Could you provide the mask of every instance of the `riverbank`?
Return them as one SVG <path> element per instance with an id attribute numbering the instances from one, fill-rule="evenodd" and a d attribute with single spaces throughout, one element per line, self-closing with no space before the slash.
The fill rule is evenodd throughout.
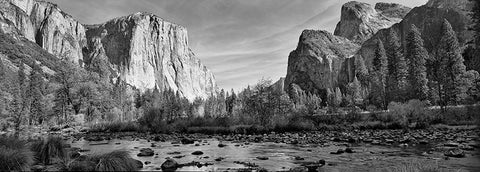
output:
<path id="1" fill-rule="evenodd" d="M 422 169 L 428 167 L 432 171 L 474 171 L 480 169 L 478 158 L 479 128 L 472 126 L 451 127 L 440 126 L 429 129 L 413 130 L 372 130 L 297 132 L 258 134 L 249 135 L 241 134 L 215 135 L 174 133 L 170 134 L 154 134 L 127 132 L 119 133 L 86 133 L 74 135 L 71 140 L 72 146 L 79 146 L 89 151 L 83 153 L 99 152 L 120 149 L 130 150 L 130 154 L 146 164 L 143 170 L 159 170 L 162 163 L 171 158 L 180 164 L 195 162 L 213 165 L 197 167 L 193 166 L 179 168 L 179 170 L 188 170 L 239 169 L 245 168 L 256 169 L 265 169 L 269 171 L 287 171 L 297 169 L 313 167 L 320 168 L 324 171 L 354 171 L 360 169 L 364 171 L 380 170 L 395 171 L 404 168 L 413 168 Z M 151 156 L 137 156 L 145 149 L 151 150 Z"/>

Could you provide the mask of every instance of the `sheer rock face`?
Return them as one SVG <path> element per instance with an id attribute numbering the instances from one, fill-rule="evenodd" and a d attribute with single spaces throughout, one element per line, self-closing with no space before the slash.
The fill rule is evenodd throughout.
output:
<path id="1" fill-rule="evenodd" d="M 56 5 L 47 2 L 32 0 L 0 0 L 0 31 L 10 34 L 17 39 L 25 39 L 35 43 L 58 58 L 66 59 L 83 66 L 84 62 L 89 64 L 101 62 L 109 62 L 93 65 L 107 66 L 112 74 L 143 91 L 157 87 L 161 90 L 171 89 L 192 100 L 197 97 L 205 98 L 212 94 L 216 94 L 216 85 L 213 75 L 195 56 L 188 46 L 187 33 L 185 28 L 163 20 L 150 14 L 140 13 L 115 19 L 104 24 L 93 26 L 88 30 L 88 41 L 86 28 L 72 17 L 59 9 Z"/>
<path id="2" fill-rule="evenodd" d="M 353 1 L 343 4 L 341 11 L 341 19 L 337 26 L 333 35 L 345 37 L 352 41 L 360 44 L 364 41 L 368 39 L 380 29 L 387 28 L 391 26 L 396 23 L 400 22 L 405 15 L 410 11 L 410 8 L 402 6 L 398 4 L 384 3 L 379 3 L 375 5 L 375 8 L 370 4 Z"/>
<path id="3" fill-rule="evenodd" d="M 456 32 L 461 45 L 465 45 L 472 37 L 472 32 L 467 29 L 471 23 L 471 19 L 465 11 L 466 7 L 471 5 L 464 5 L 469 3 L 469 0 L 431 0 L 426 5 L 412 9 L 404 18 L 401 22 L 396 24 L 389 28 L 383 29 L 379 31 L 369 39 L 363 43 L 361 49 L 357 52 L 356 56 L 362 56 L 367 67 L 371 67 L 371 63 L 373 59 L 373 55 L 375 50 L 375 41 L 378 39 L 386 43 L 388 34 L 391 30 L 395 31 L 402 42 L 403 47 L 406 45 L 406 37 L 412 25 L 416 26 L 422 34 L 422 38 L 424 39 L 424 47 L 431 53 L 435 52 L 442 35 L 441 33 L 442 24 L 445 18 L 451 23 L 453 28 Z"/>
<path id="4" fill-rule="evenodd" d="M 2 26 L 2 30 L 6 33 L 13 33 L 25 35 L 25 36 L 28 40 L 33 41 L 35 40 L 34 34 L 35 30 L 29 16 L 20 8 L 11 3 L 7 0 L 0 0 L 0 22 Z"/>
<path id="5" fill-rule="evenodd" d="M 54 4 L 42 1 L 28 0 L 2 0 L 2 6 L 6 6 L 9 2 L 15 6 L 9 10 L 3 9 L 0 11 L 10 13 L 7 18 L 14 23 L 15 27 L 29 40 L 35 42 L 50 53 L 60 58 L 64 58 L 78 64 L 81 64 L 83 60 L 82 48 L 86 46 L 85 27 L 72 17 L 62 11 Z"/>
<path id="6" fill-rule="evenodd" d="M 156 87 L 161 90 L 170 89 L 177 91 L 182 95 L 191 100 L 197 97 L 205 98 L 211 94 L 216 94 L 216 84 L 212 73 L 204 66 L 200 62 L 195 56 L 188 46 L 187 30 L 183 27 L 169 22 L 149 13 L 137 13 L 129 16 L 117 18 L 100 25 L 92 26 L 87 30 L 88 46 L 88 54 L 87 61 L 91 61 L 92 58 L 106 58 L 110 63 L 121 79 L 141 90 L 151 89 Z"/>
<path id="7" fill-rule="evenodd" d="M 335 36 L 325 31 L 305 30 L 300 37 L 297 49 L 290 53 L 288 61 L 288 66 L 287 75 L 285 79 L 285 91 L 290 92 L 293 86 L 297 86 L 306 91 L 309 92 L 321 95 L 325 98 L 327 89 L 338 87 L 340 82 L 348 79 L 348 75 L 354 71 L 343 71 L 347 70 L 349 65 L 345 63 L 345 60 L 351 57 L 360 46 L 344 38 Z"/>

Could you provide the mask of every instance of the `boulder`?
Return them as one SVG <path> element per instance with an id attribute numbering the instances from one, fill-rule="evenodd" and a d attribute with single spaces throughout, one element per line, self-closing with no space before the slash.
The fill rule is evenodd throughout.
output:
<path id="1" fill-rule="evenodd" d="M 154 151 L 152 149 L 148 148 L 142 148 L 141 150 L 140 148 L 140 153 L 136 155 L 140 157 L 147 156 L 154 156 Z"/>
<path id="2" fill-rule="evenodd" d="M 343 149 L 339 149 L 335 152 L 330 152 L 330 154 L 343 154 L 345 151 Z"/>
<path id="3" fill-rule="evenodd" d="M 162 171 L 175 171 L 179 166 L 179 165 L 174 159 L 168 158 L 167 159 L 164 163 L 162 163 L 161 167 Z"/>
<path id="4" fill-rule="evenodd" d="M 459 149 L 451 149 L 444 153 L 444 155 L 448 157 L 463 158 L 465 157 L 465 152 L 463 150 Z"/>
<path id="5" fill-rule="evenodd" d="M 136 165 L 137 169 L 142 169 L 143 167 L 143 163 L 141 161 L 137 160 L 134 159 L 134 161 Z"/>
<path id="6" fill-rule="evenodd" d="M 201 155 L 205 154 L 201 151 L 196 151 L 192 152 L 192 155 Z"/>
<path id="7" fill-rule="evenodd" d="M 268 160 L 269 158 L 270 157 L 263 156 L 260 156 L 256 157 L 257 159 L 262 160 Z"/>

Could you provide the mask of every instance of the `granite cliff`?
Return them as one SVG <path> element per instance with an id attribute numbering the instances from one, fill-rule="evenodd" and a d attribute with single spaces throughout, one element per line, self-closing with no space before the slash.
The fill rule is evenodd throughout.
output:
<path id="1" fill-rule="evenodd" d="M 202 64 L 189 47 L 186 28 L 164 20 L 152 14 L 146 13 L 139 13 L 117 18 L 102 24 L 89 26 L 88 31 L 86 27 L 71 16 L 64 12 L 56 5 L 48 2 L 33 0 L 0 0 L 0 30 L 4 36 L 24 43 L 29 48 L 38 51 L 38 46 L 58 59 L 66 59 L 82 67 L 97 66 L 108 68 L 111 78 L 120 78 L 130 85 L 144 91 L 148 89 L 158 88 L 162 90 L 170 89 L 191 100 L 197 97 L 205 98 L 212 94 L 216 94 L 217 88 L 213 74 Z M 14 51 L 9 57 L 23 56 L 18 51 Z M 94 63 L 105 62 L 100 64 Z"/>
<path id="2" fill-rule="evenodd" d="M 90 26 L 87 32 L 88 46 L 86 51 L 88 55 L 86 59 L 87 63 L 92 61 L 96 58 L 103 58 L 109 61 L 113 70 L 117 73 L 120 78 L 129 84 L 142 90 L 151 89 L 156 87 L 162 90 L 171 89 L 192 100 L 198 97 L 205 98 L 211 94 L 216 94 L 216 84 L 212 73 L 204 66 L 200 62 L 188 46 L 188 40 L 186 28 L 164 20 L 150 13 L 136 13 L 128 16 L 117 18 L 100 25 Z"/>
<path id="3" fill-rule="evenodd" d="M 469 7 L 469 0 L 430 0 L 427 4 L 413 9 L 404 17 L 402 21 L 396 24 L 391 27 L 380 30 L 369 39 L 363 43 L 361 48 L 357 53 L 355 57 L 362 56 L 367 66 L 370 66 L 373 56 L 376 40 L 386 41 L 388 33 L 392 30 L 396 32 L 401 41 L 403 46 L 405 46 L 406 37 L 412 25 L 416 26 L 422 34 L 422 38 L 424 39 L 424 47 L 431 53 L 436 51 L 437 44 L 441 38 L 440 31 L 444 19 L 448 20 L 457 34 L 461 46 L 463 46 L 472 39 L 472 33 L 468 28 L 471 23 L 471 19 L 468 15 L 467 11 Z"/>
<path id="4" fill-rule="evenodd" d="M 73 62 L 82 65 L 83 55 L 82 50 L 86 44 L 85 29 L 82 24 L 69 15 L 64 12 L 54 4 L 48 2 L 31 0 L 1 0 L 2 10 L 3 16 L 9 19 L 19 31 L 24 36 L 30 41 L 35 42 L 50 53 L 62 59 L 66 59 Z"/>
<path id="5" fill-rule="evenodd" d="M 366 3 L 352 1 L 343 5 L 341 11 L 341 18 L 335 30 L 334 35 L 343 37 L 347 38 L 356 43 L 360 44 L 364 41 L 368 39 L 379 30 L 389 27 L 396 23 L 400 22 L 405 15 L 410 11 L 410 8 L 398 4 L 388 3 L 378 3 L 374 6 Z"/>
<path id="6" fill-rule="evenodd" d="M 472 37 L 472 33 L 467 29 L 471 22 L 467 12 L 471 6 L 469 0 L 430 0 L 427 4 L 413 9 L 396 4 L 382 3 L 378 3 L 374 6 L 367 4 L 353 1 L 345 4 L 342 8 L 341 16 L 341 20 L 338 24 L 333 35 L 325 31 L 317 31 L 307 30 L 302 33 L 297 49 L 290 53 L 287 72 L 287 76 L 285 80 L 285 89 L 288 93 L 292 89 L 301 89 L 305 91 L 320 94 L 324 100 L 326 90 L 338 87 L 342 88 L 347 83 L 352 81 L 355 75 L 357 60 L 364 59 L 367 68 L 371 67 L 375 44 L 375 42 L 378 38 L 386 43 L 387 35 L 393 29 L 401 40 L 404 47 L 406 36 L 412 24 L 414 24 L 421 30 L 426 48 L 431 52 L 435 51 L 435 47 L 441 37 L 440 32 L 442 22 L 446 19 L 451 23 L 458 36 L 461 45 L 465 45 Z"/>
<path id="7" fill-rule="evenodd" d="M 285 79 L 285 91 L 290 92 L 293 88 L 298 87 L 309 92 L 326 96 L 326 90 L 330 88 L 336 88 L 345 77 L 342 73 L 348 73 L 341 71 L 347 68 L 348 65 L 344 64 L 345 60 L 351 57 L 360 46 L 345 38 L 336 36 L 326 31 L 306 30 L 301 33 L 297 49 L 291 52 L 288 59 L 288 64 L 287 75 Z"/>

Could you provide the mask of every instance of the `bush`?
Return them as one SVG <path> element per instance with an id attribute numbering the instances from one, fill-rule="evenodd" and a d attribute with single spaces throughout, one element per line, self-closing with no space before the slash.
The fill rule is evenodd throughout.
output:
<path id="1" fill-rule="evenodd" d="M 387 124 L 387 128 L 407 128 L 410 124 L 414 124 L 415 128 L 424 128 L 429 126 L 430 121 L 430 116 L 426 108 L 427 106 L 427 102 L 416 100 L 411 100 L 406 103 L 391 102 L 388 106 L 389 111 L 379 115 L 377 115 L 377 119 Z"/>
<path id="2" fill-rule="evenodd" d="M 111 122 L 99 123 L 90 125 L 90 132 L 134 132 L 141 131 L 140 127 L 139 127 L 137 122 L 132 121 L 128 121 L 122 122 L 118 121 L 116 122 Z"/>
<path id="3" fill-rule="evenodd" d="M 160 108 L 150 108 L 145 111 L 145 112 L 143 116 L 138 120 L 140 125 L 144 126 L 152 132 L 159 133 L 167 133 L 170 131 L 167 125 L 165 118 L 164 110 Z"/>
<path id="4" fill-rule="evenodd" d="M 95 165 L 95 171 L 136 171 L 138 170 L 136 162 L 133 158 L 131 158 L 127 151 L 122 150 L 118 150 L 112 152 L 100 155 L 95 155 L 91 157 L 88 158 L 87 162 L 90 161 L 97 165 Z"/>
<path id="5" fill-rule="evenodd" d="M 49 136 L 48 138 L 32 142 L 31 148 L 35 155 L 36 160 L 46 165 L 50 165 L 52 157 L 53 158 L 62 158 L 66 156 L 65 144 L 62 138 L 60 137 L 53 136 Z"/>
<path id="6" fill-rule="evenodd" d="M 12 137 L 4 136 L 0 136 L 0 171 L 30 171 L 30 168 L 33 163 L 33 153 L 28 147 L 26 142 L 22 141 Z"/>

